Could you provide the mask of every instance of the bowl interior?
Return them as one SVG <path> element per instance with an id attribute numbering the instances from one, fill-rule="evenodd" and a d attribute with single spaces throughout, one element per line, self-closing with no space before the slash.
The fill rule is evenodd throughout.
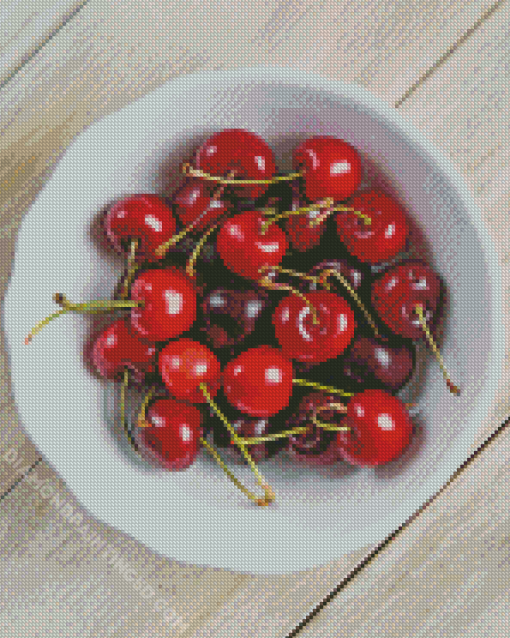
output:
<path id="1" fill-rule="evenodd" d="M 257 70 L 190 76 L 172 82 L 85 130 L 69 148 L 21 225 L 10 287 L 3 307 L 11 363 L 13 388 L 21 420 L 35 444 L 91 513 L 174 559 L 257 573 L 279 573 L 307 569 L 384 538 L 439 489 L 463 460 L 488 407 L 500 362 L 495 349 L 495 272 L 476 210 L 448 164 L 421 137 L 380 102 L 361 88 L 278 70 Z M 444 279 L 447 295 L 441 350 L 453 381 L 463 389 L 460 397 L 451 396 L 431 353 L 427 367 L 406 394 L 418 402 L 414 442 L 400 459 L 380 469 L 355 469 L 345 464 L 319 470 L 296 467 L 282 454 L 259 467 L 278 495 L 271 508 L 256 508 L 236 489 L 206 452 L 185 472 L 169 473 L 144 466 L 120 439 L 112 420 L 112 388 L 92 375 L 83 360 L 83 345 L 91 329 L 92 317 L 70 314 L 51 323 L 26 348 L 22 341 L 32 326 L 56 309 L 51 295 L 62 291 L 75 302 L 110 297 L 123 267 L 123 260 L 99 244 L 92 230 L 100 213 L 112 200 L 133 192 L 169 192 L 181 181 L 179 166 L 209 134 L 227 127 L 243 127 L 263 135 L 274 150 L 280 170 L 291 170 L 291 150 L 307 136 L 324 134 L 342 137 L 362 152 L 366 184 L 380 184 L 399 199 L 412 217 L 416 249 Z M 235 474 L 247 485 L 255 485 L 249 468 L 235 467 Z"/>

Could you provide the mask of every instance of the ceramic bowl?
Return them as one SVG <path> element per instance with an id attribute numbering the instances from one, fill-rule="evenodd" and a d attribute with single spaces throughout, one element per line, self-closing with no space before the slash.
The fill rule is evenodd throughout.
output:
<path id="1" fill-rule="evenodd" d="M 491 405 L 503 365 L 502 294 L 496 258 L 477 207 L 454 167 L 425 137 L 394 110 L 361 87 L 286 69 L 253 68 L 188 75 L 168 82 L 150 94 L 85 129 L 67 149 L 20 226 L 10 284 L 3 307 L 13 391 L 22 424 L 39 451 L 91 514 L 165 556 L 184 562 L 258 574 L 280 574 L 309 569 L 340 558 L 344 554 L 383 540 L 435 494 L 467 457 L 476 434 Z M 246 128 L 263 136 L 274 149 L 280 171 L 291 170 L 291 150 L 307 136 L 328 134 L 345 139 L 360 151 L 365 168 L 365 183 L 382 185 L 397 197 L 413 219 L 414 246 L 444 280 L 447 290 L 441 349 L 453 381 L 463 389 L 460 397 L 450 394 L 432 354 L 403 396 L 417 401 L 413 442 L 401 459 L 378 469 L 355 469 L 343 463 L 319 470 L 295 467 L 283 453 L 260 466 L 276 493 L 276 500 L 269 508 L 256 507 L 234 486 L 204 450 L 188 470 L 171 473 L 144 465 L 114 431 L 111 385 L 94 377 L 84 362 L 83 350 L 93 317 L 68 313 L 50 324 L 26 347 L 23 338 L 37 322 L 57 309 L 51 296 L 59 291 L 75 302 L 111 297 L 124 265 L 123 259 L 99 244 L 92 230 L 101 211 L 115 199 L 135 192 L 168 193 L 181 181 L 179 166 L 211 133 L 230 127 Z M 245 484 L 256 488 L 250 468 L 237 466 L 234 471 Z"/>

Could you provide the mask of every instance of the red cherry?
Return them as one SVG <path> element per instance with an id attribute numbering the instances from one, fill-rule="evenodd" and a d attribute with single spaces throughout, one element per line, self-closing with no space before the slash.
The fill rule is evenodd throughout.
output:
<path id="1" fill-rule="evenodd" d="M 139 195 L 132 195 L 117 201 L 106 211 L 105 226 L 107 235 L 115 250 L 122 254 L 128 253 L 131 240 L 137 238 L 139 242 L 136 252 L 136 259 L 140 262 L 146 260 L 155 262 L 159 259 L 155 254 L 155 249 L 173 235 L 176 229 L 176 221 L 171 210 L 160 196 L 150 194 L 143 194 Z"/>
<path id="2" fill-rule="evenodd" d="M 300 171 L 304 176 L 304 184 L 306 197 L 313 202 L 327 198 L 331 198 L 335 201 L 341 201 L 351 196 L 360 185 L 362 173 L 361 159 L 355 148 L 343 140 L 334 137 L 324 136 L 305 139 L 293 152 L 293 167 L 295 171 Z"/>
<path id="3" fill-rule="evenodd" d="M 131 297 L 133 301 L 144 300 L 144 306 L 132 308 L 131 313 L 131 323 L 133 327 L 142 337 L 155 341 L 164 341 L 177 337 L 183 332 L 189 329 L 196 319 L 197 303 L 197 295 L 195 286 L 190 278 L 176 268 L 172 268 L 147 270 L 139 275 L 133 283 L 131 290 Z"/>
<path id="4" fill-rule="evenodd" d="M 326 226 L 322 223 L 315 226 L 310 226 L 310 222 L 317 218 L 325 209 L 321 209 L 313 210 L 302 214 L 289 216 L 285 221 L 285 229 L 290 241 L 291 247 L 300 252 L 305 252 L 319 245 Z M 292 201 L 291 211 L 295 211 L 306 205 L 299 199 L 296 191 Z"/>
<path id="5" fill-rule="evenodd" d="M 195 154 L 195 168 L 217 177 L 226 177 L 229 172 L 235 171 L 234 179 L 270 179 L 276 174 L 276 167 L 272 150 L 264 140 L 256 134 L 243 129 L 225 129 L 213 135 L 204 142 Z M 240 197 L 256 199 L 265 193 L 269 185 L 255 185 L 247 185 L 231 186 L 230 190 Z"/>
<path id="6" fill-rule="evenodd" d="M 277 349 L 264 345 L 254 348 L 250 348 L 228 362 L 223 371 L 223 387 L 226 398 L 233 407 L 248 415 L 263 418 L 275 415 L 288 405 L 293 390 L 293 369 L 292 362 Z"/>
<path id="7" fill-rule="evenodd" d="M 368 216 L 372 222 L 368 225 L 352 212 L 339 212 L 336 216 L 336 222 L 338 235 L 349 251 L 353 255 L 363 262 L 375 265 L 390 260 L 405 248 L 409 233 L 409 228 L 406 215 L 400 206 L 392 197 L 381 191 L 374 189 L 353 196 L 349 205 L 356 210 Z"/>
<path id="8" fill-rule="evenodd" d="M 173 208 L 182 223 L 186 227 L 190 225 L 198 218 L 201 218 L 194 227 L 193 232 L 204 232 L 216 222 L 223 214 L 232 209 L 232 205 L 225 200 L 213 197 L 213 187 L 201 180 L 193 179 L 188 181 L 178 190 L 174 194 L 172 200 Z"/>
<path id="9" fill-rule="evenodd" d="M 220 364 L 215 354 L 208 348 L 199 342 L 186 338 L 182 338 L 175 341 L 170 341 L 161 351 L 159 357 L 159 368 L 161 376 L 170 393 L 178 399 L 186 400 L 192 403 L 205 403 L 206 399 L 199 387 L 201 383 L 205 383 L 210 395 L 215 396 L 220 384 Z"/>
<path id="10" fill-rule="evenodd" d="M 316 311 L 319 323 L 314 325 L 311 307 L 301 298 L 292 294 L 283 298 L 278 305 L 273 315 L 273 322 L 275 329 L 275 334 L 285 356 L 298 361 L 307 363 L 319 363 L 338 356 L 346 349 L 353 337 L 357 326 L 353 312 L 347 301 L 338 295 L 327 291 L 312 291 L 305 294 L 306 298 Z"/>
<path id="11" fill-rule="evenodd" d="M 162 466 L 169 470 L 182 470 L 188 468 L 195 460 L 200 448 L 202 414 L 196 407 L 171 399 L 161 399 L 154 402 L 149 408 L 146 422 L 151 425 L 147 427 L 137 427 L 135 431 L 135 440 L 143 448 L 149 451 Z"/>
<path id="12" fill-rule="evenodd" d="M 265 233 L 263 225 L 265 218 L 259 211 L 244 211 L 226 220 L 221 227 L 217 235 L 216 247 L 221 258 L 227 267 L 233 272 L 244 277 L 257 281 L 262 277 L 260 270 L 263 266 L 275 266 L 279 265 L 288 248 L 288 242 L 284 231 L 276 223 L 268 226 Z"/>
<path id="13" fill-rule="evenodd" d="M 351 427 L 350 431 L 338 431 L 337 436 L 337 449 L 344 460 L 354 465 L 365 467 L 370 467 L 387 463 L 400 456 L 409 443 L 413 428 L 411 419 L 403 403 L 396 397 L 382 390 L 368 389 L 353 396 L 347 406 L 347 413 L 341 425 Z"/>
<path id="14" fill-rule="evenodd" d="M 371 294 L 373 306 L 381 318 L 393 332 L 404 337 L 416 340 L 423 339 L 425 335 L 414 308 L 415 304 L 420 303 L 425 309 L 424 313 L 428 326 L 432 330 L 434 316 L 439 304 L 441 289 L 441 281 L 438 275 L 424 262 L 420 260 L 407 260 L 387 269 L 373 284 Z"/>
<path id="15" fill-rule="evenodd" d="M 90 357 L 92 363 L 100 375 L 107 379 L 120 380 L 126 366 L 132 371 L 131 378 L 137 382 L 142 383 L 146 375 L 155 372 L 156 368 L 155 361 L 156 348 L 153 343 L 140 339 L 137 334 L 133 332 L 125 318 L 121 318 L 113 322 L 95 336 L 92 342 Z"/>

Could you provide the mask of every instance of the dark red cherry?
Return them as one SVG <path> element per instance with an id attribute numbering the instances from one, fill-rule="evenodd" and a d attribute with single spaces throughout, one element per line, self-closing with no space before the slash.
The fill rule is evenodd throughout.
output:
<path id="1" fill-rule="evenodd" d="M 336 444 L 336 433 L 317 426 L 312 422 L 313 411 L 326 406 L 330 403 L 338 402 L 338 396 L 330 395 L 323 392 L 310 392 L 304 396 L 300 403 L 297 412 L 287 422 L 287 428 L 292 429 L 296 427 L 307 426 L 306 431 L 289 435 L 286 453 L 296 462 L 307 465 L 312 467 L 330 465 L 338 462 L 340 458 Z M 342 421 L 345 416 L 336 410 L 321 409 L 317 414 L 317 418 L 321 421 L 337 425 L 343 425 Z"/>
<path id="2" fill-rule="evenodd" d="M 91 346 L 90 359 L 94 367 L 100 375 L 106 379 L 120 380 L 126 367 L 130 369 L 130 378 L 138 383 L 142 383 L 146 375 L 156 371 L 156 348 L 153 342 L 141 339 L 131 328 L 125 317 L 114 321 L 94 336 Z"/>
<path id="3" fill-rule="evenodd" d="M 275 266 L 279 265 L 288 247 L 288 242 L 284 231 L 275 223 L 268 226 L 265 233 L 263 224 L 266 218 L 259 212 L 255 211 L 244 211 L 226 220 L 218 231 L 216 245 L 219 254 L 226 267 L 236 274 L 257 281 L 264 275 L 260 271 L 263 266 Z"/>
<path id="4" fill-rule="evenodd" d="M 173 399 L 159 399 L 150 405 L 147 414 L 146 422 L 151 425 L 147 427 L 135 427 L 134 439 L 142 449 L 148 451 L 150 456 L 166 469 L 171 470 L 183 470 L 189 467 L 195 460 L 200 449 L 202 414 L 196 407 Z"/>
<path id="5" fill-rule="evenodd" d="M 230 404 L 240 411 L 251 416 L 264 418 L 272 416 L 288 406 L 293 386 L 293 369 L 292 362 L 278 349 L 263 345 L 255 348 L 250 348 L 228 362 L 223 371 L 223 388 L 225 396 Z"/>
<path id="6" fill-rule="evenodd" d="M 376 389 L 369 389 L 352 396 L 347 406 L 347 413 L 341 424 L 352 428 L 348 431 L 338 431 L 337 436 L 337 448 L 342 458 L 351 464 L 363 467 L 370 467 L 388 463 L 401 455 L 410 441 L 413 427 L 411 419 L 402 401 L 389 393 Z"/>
<path id="7" fill-rule="evenodd" d="M 305 140 L 293 151 L 293 169 L 303 174 L 304 188 L 306 198 L 313 202 L 332 197 L 335 202 L 341 201 L 351 196 L 360 185 L 362 174 L 361 158 L 355 148 L 345 141 L 334 137 L 326 136 L 317 136 Z"/>
<path id="8" fill-rule="evenodd" d="M 187 401 L 191 403 L 204 403 L 208 401 L 200 389 L 200 384 L 205 384 L 210 395 L 214 397 L 220 385 L 220 364 L 217 358 L 211 350 L 199 342 L 185 337 L 166 344 L 159 354 L 159 369 L 162 379 L 171 395 L 178 399 Z"/>
<path id="9" fill-rule="evenodd" d="M 291 216 L 285 220 L 285 230 L 289 238 L 291 247 L 299 252 L 305 252 L 319 245 L 325 230 L 325 225 L 322 223 L 315 226 L 310 226 L 310 223 L 326 210 L 322 207 L 321 209 L 313 210 L 306 213 Z M 304 200 L 300 198 L 296 189 L 294 189 L 294 194 L 290 210 L 295 211 L 302 207 L 306 206 Z"/>
<path id="10" fill-rule="evenodd" d="M 266 418 L 260 418 L 245 416 L 244 415 L 230 421 L 237 435 L 244 438 L 249 438 L 269 436 L 274 432 L 275 426 Z M 236 463 L 246 464 L 247 462 L 238 445 L 233 442 L 231 435 L 223 425 L 222 431 L 218 428 L 214 428 L 213 432 L 214 442 L 218 446 L 223 448 L 221 452 L 222 457 Z M 246 448 L 256 463 L 265 460 L 274 456 L 283 445 L 276 441 L 270 441 L 251 444 Z"/>
<path id="11" fill-rule="evenodd" d="M 421 304 L 425 309 L 423 314 L 432 333 L 434 321 L 441 297 L 441 280 L 428 264 L 421 260 L 407 260 L 389 268 L 373 282 L 371 294 L 372 303 L 377 313 L 387 326 L 396 334 L 414 340 L 424 339 L 425 335 L 415 310 L 415 304 Z"/>
<path id="12" fill-rule="evenodd" d="M 199 219 L 193 229 L 193 233 L 203 233 L 210 227 L 224 214 L 233 209 L 231 203 L 224 199 L 213 197 L 214 187 L 204 181 L 197 179 L 193 179 L 187 181 L 182 187 L 175 192 L 172 198 L 173 210 L 185 227 L 189 226 L 198 219 Z"/>
<path id="13" fill-rule="evenodd" d="M 309 275 L 318 276 L 326 270 L 333 270 L 337 272 L 345 278 L 353 290 L 357 292 L 365 278 L 364 273 L 358 268 L 345 259 L 333 259 L 322 261 L 315 265 L 308 273 Z M 342 290 L 342 283 L 335 277 L 331 276 L 326 280 L 332 287 L 332 289 Z M 308 282 L 309 286 L 309 290 L 315 290 L 320 289 L 320 286 L 314 282 Z"/>
<path id="14" fill-rule="evenodd" d="M 209 292 L 202 301 L 202 311 L 205 322 L 205 327 L 201 328 L 214 348 L 231 347 L 241 342 L 245 337 L 253 332 L 257 321 L 268 302 L 268 295 L 262 292 L 258 293 L 254 290 L 239 290 L 218 288 Z"/>
<path id="15" fill-rule="evenodd" d="M 194 167 L 217 177 L 226 177 L 229 172 L 235 171 L 234 179 L 265 180 L 270 179 L 276 174 L 276 167 L 272 150 L 265 141 L 255 133 L 242 129 L 225 129 L 209 137 L 198 150 L 195 156 Z M 253 185 L 230 186 L 229 189 L 237 196 L 251 199 L 255 199 L 265 193 L 269 185 Z"/>
<path id="16" fill-rule="evenodd" d="M 413 373 L 415 360 L 415 351 L 409 344 L 401 342 L 397 337 L 385 343 L 379 339 L 358 334 L 354 339 L 348 351 L 343 358 L 340 367 L 341 373 L 347 378 L 358 383 L 370 386 L 381 384 L 391 392 L 396 392 L 406 384 Z"/>
<path id="17" fill-rule="evenodd" d="M 194 283 L 186 274 L 176 268 L 171 267 L 164 269 L 155 269 L 144 271 L 134 280 L 131 290 L 131 299 L 135 301 L 142 300 L 145 306 L 132 308 L 131 313 L 131 323 L 134 329 L 144 338 L 156 341 L 164 341 L 177 337 L 192 326 L 196 318 L 197 302 L 197 295 Z"/>
<path id="18" fill-rule="evenodd" d="M 311 307 L 303 299 L 293 294 L 284 297 L 277 306 L 273 316 L 273 324 L 275 328 L 275 334 L 285 356 L 304 363 L 319 363 L 338 356 L 346 349 L 353 337 L 357 326 L 352 309 L 346 300 L 334 293 L 322 290 L 306 293 L 306 298 L 316 311 L 319 323 L 314 325 Z"/>
<path id="19" fill-rule="evenodd" d="M 152 194 L 139 194 L 126 197 L 115 202 L 107 211 L 105 217 L 105 229 L 108 238 L 117 252 L 124 254 L 129 254 L 131 239 L 139 239 L 135 257 L 139 263 L 145 260 L 155 262 L 159 259 L 155 254 L 156 248 L 173 236 L 176 230 L 176 221 L 171 209 L 160 196 Z"/>
<path id="20" fill-rule="evenodd" d="M 392 259 L 406 247 L 409 232 L 409 228 L 406 214 L 397 201 L 387 194 L 377 189 L 372 189 L 352 196 L 349 206 L 369 217 L 372 222 L 368 225 L 352 212 L 337 212 L 336 217 L 337 233 L 351 254 L 363 262 L 375 265 Z"/>

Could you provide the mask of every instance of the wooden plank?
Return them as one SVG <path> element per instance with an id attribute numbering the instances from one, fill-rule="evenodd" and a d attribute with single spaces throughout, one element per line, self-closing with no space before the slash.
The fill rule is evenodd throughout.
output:
<path id="1" fill-rule="evenodd" d="M 232 3 L 146 3 L 128 2 L 105 6 L 93 0 L 6 85 L 0 95 L 2 134 L 0 141 L 0 228 L 14 228 L 50 173 L 56 159 L 76 133 L 92 121 L 119 108 L 172 77 L 197 70 L 260 64 L 289 64 L 328 76 L 360 82 L 391 102 L 395 102 L 415 83 L 494 5 L 490 2 L 430 2 L 418 4 L 391 2 L 329 2 L 262 3 L 252 6 L 248 21 L 245 12 L 232 9 Z M 166 623 L 151 610 L 146 621 L 142 615 L 147 611 L 121 575 L 112 575 L 74 528 L 31 486 L 29 475 L 3 500 L 2 533 L 6 568 L 1 573 L 15 585 L 8 600 L 0 606 L 0 614 L 13 634 L 28 635 L 32 627 L 26 605 L 29 600 L 33 616 L 46 625 L 48 635 L 59 630 L 66 617 L 74 628 L 97 635 L 172 635 Z M 324 568 L 283 577 L 263 578 L 210 569 L 205 571 L 156 557 L 133 540 L 102 526 L 100 532 L 136 563 L 149 585 L 161 584 L 165 598 L 180 619 L 181 636 L 284 635 L 370 552 L 370 546 Z M 51 468 L 41 463 L 32 472 L 40 472 L 52 483 L 59 480 Z M 72 496 L 59 482 L 58 492 L 72 504 Z M 17 535 L 22 528 L 28 531 L 18 542 Z M 96 609 L 93 615 L 86 611 L 89 604 Z"/>
<path id="2" fill-rule="evenodd" d="M 510 517 L 508 513 L 510 452 L 510 432 L 507 426 L 459 475 L 435 501 L 430 505 L 312 620 L 298 634 L 303 637 L 326 638 L 340 626 L 345 635 L 360 636 L 371 633 L 389 638 L 394 636 L 455 638 L 486 635 L 509 635 L 508 586 L 510 571 L 508 536 Z M 505 279 L 505 289 L 509 292 L 510 228 L 508 213 L 510 206 L 510 140 L 509 125 L 510 99 L 510 5 L 506 2 L 433 74 L 402 103 L 401 111 L 447 152 L 468 179 L 482 207 L 500 259 Z M 478 441 L 510 416 L 508 373 L 491 416 Z M 508 294 L 503 318 L 508 333 Z"/>
<path id="3" fill-rule="evenodd" d="M 35 51 L 40 48 L 73 13 L 83 4 L 83 0 L 30 0 L 30 2 L 19 2 L 19 0 L 4 0 L 0 5 L 0 85 L 26 62 Z"/>

